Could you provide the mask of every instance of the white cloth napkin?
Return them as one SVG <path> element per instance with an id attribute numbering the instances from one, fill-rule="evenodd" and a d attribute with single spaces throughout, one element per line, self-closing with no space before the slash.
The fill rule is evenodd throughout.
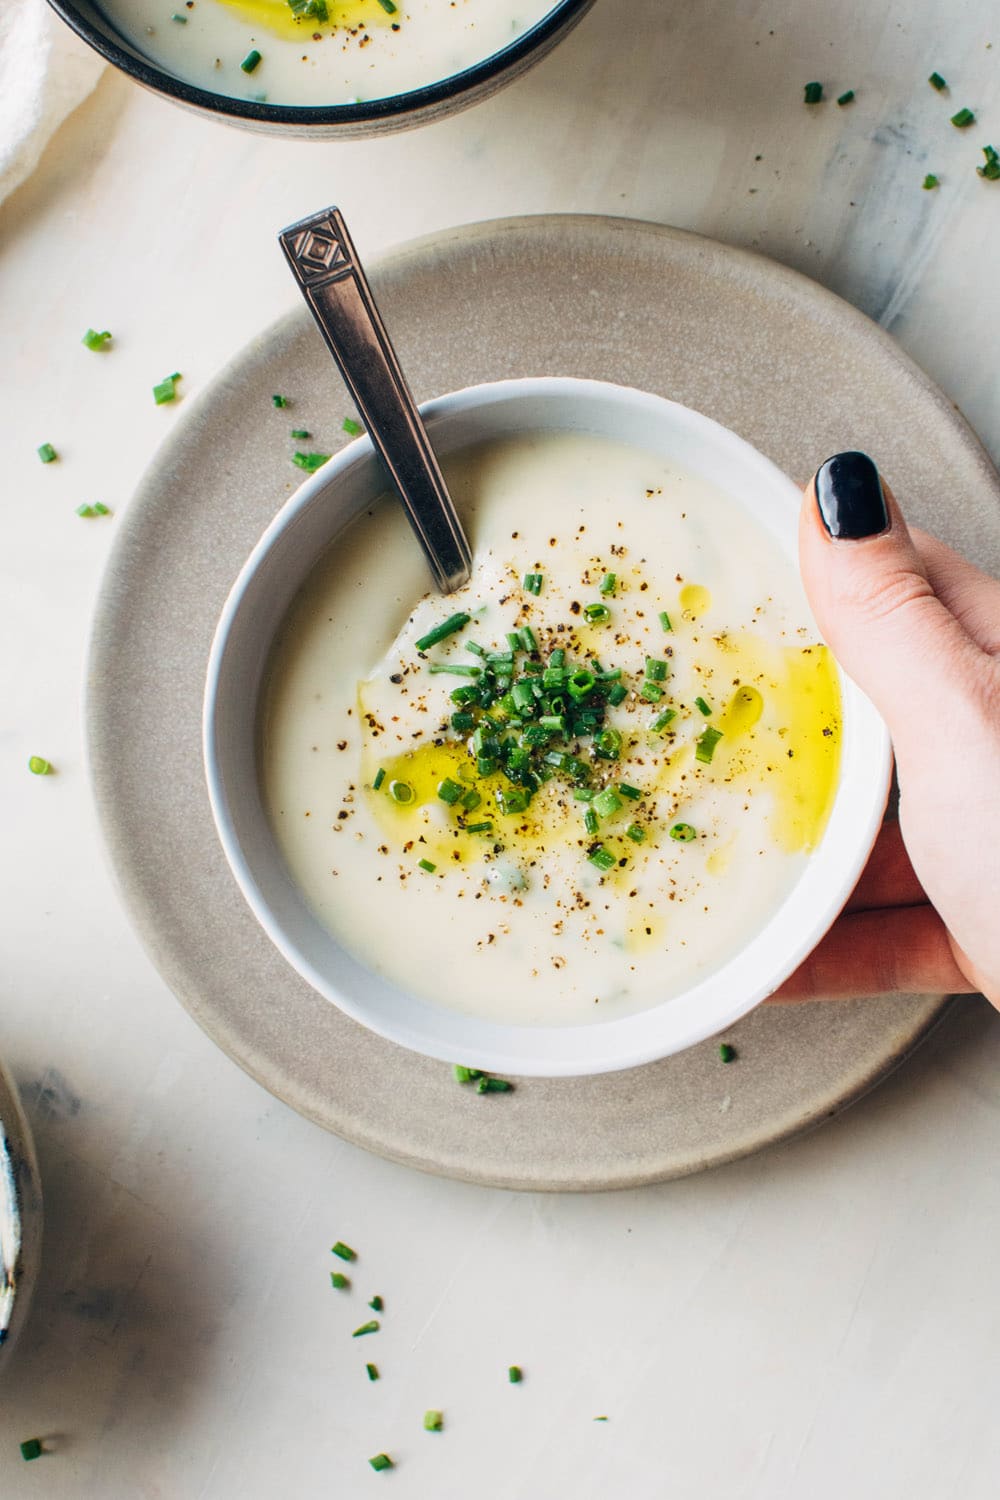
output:
<path id="1" fill-rule="evenodd" d="M 43 0 L 0 0 L 0 202 L 33 171 L 46 144 L 62 121 L 92 90 L 105 64 L 98 54 L 85 45 Z"/>

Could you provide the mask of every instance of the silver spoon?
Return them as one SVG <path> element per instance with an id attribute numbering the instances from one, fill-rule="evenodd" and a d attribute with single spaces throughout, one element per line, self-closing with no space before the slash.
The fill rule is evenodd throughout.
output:
<path id="1" fill-rule="evenodd" d="M 345 223 L 337 208 L 331 207 L 281 230 L 279 241 L 304 298 L 349 389 L 373 443 L 384 462 L 442 592 L 450 593 L 469 580 L 471 565 L 471 551 L 424 426 L 383 323 Z"/>

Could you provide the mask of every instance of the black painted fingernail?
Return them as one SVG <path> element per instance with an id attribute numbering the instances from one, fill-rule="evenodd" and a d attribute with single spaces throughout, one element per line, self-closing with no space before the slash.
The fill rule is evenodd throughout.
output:
<path id="1" fill-rule="evenodd" d="M 863 539 L 881 534 L 889 528 L 890 520 L 877 467 L 867 455 L 857 450 L 836 454 L 824 463 L 817 473 L 815 481 L 816 498 L 821 518 L 828 533 L 835 539 Z"/>

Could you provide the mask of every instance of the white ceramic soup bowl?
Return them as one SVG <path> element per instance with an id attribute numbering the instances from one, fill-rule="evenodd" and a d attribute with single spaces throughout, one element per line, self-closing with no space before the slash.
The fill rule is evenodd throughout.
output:
<path id="1" fill-rule="evenodd" d="M 752 939 L 727 962 L 689 989 L 653 1007 L 605 1022 L 555 1027 L 500 1024 L 429 1003 L 379 977 L 343 948 L 317 918 L 292 877 L 274 838 L 263 801 L 259 770 L 259 709 L 271 649 L 280 625 L 316 561 L 349 522 L 387 488 L 368 438 L 352 443 L 303 484 L 273 520 L 239 575 L 222 613 L 210 657 L 204 711 L 204 751 L 210 800 L 223 848 L 242 892 L 268 937 L 309 984 L 349 1015 L 378 1034 L 424 1055 L 502 1073 L 548 1076 L 592 1074 L 631 1067 L 675 1053 L 728 1027 L 777 988 L 819 941 L 843 906 L 868 857 L 884 812 L 890 778 L 890 749 L 886 727 L 864 695 L 841 673 L 843 732 L 839 778 L 826 830 L 795 884 Z M 519 380 L 475 387 L 431 401 L 422 410 L 436 450 L 443 458 L 474 443 L 532 432 L 585 432 L 608 437 L 665 457 L 739 499 L 783 554 L 795 563 L 799 490 L 771 462 L 733 433 L 694 411 L 656 396 L 598 382 L 552 378 Z"/>

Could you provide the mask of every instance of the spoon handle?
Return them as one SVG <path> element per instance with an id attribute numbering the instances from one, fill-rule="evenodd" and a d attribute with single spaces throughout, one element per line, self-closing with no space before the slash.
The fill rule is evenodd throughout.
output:
<path id="1" fill-rule="evenodd" d="M 427 434 L 380 315 L 342 215 L 333 206 L 288 227 L 279 234 L 279 242 L 313 316 L 363 418 L 372 441 L 384 462 L 426 554 L 439 589 L 448 594 L 469 580 L 472 554 Z"/>

